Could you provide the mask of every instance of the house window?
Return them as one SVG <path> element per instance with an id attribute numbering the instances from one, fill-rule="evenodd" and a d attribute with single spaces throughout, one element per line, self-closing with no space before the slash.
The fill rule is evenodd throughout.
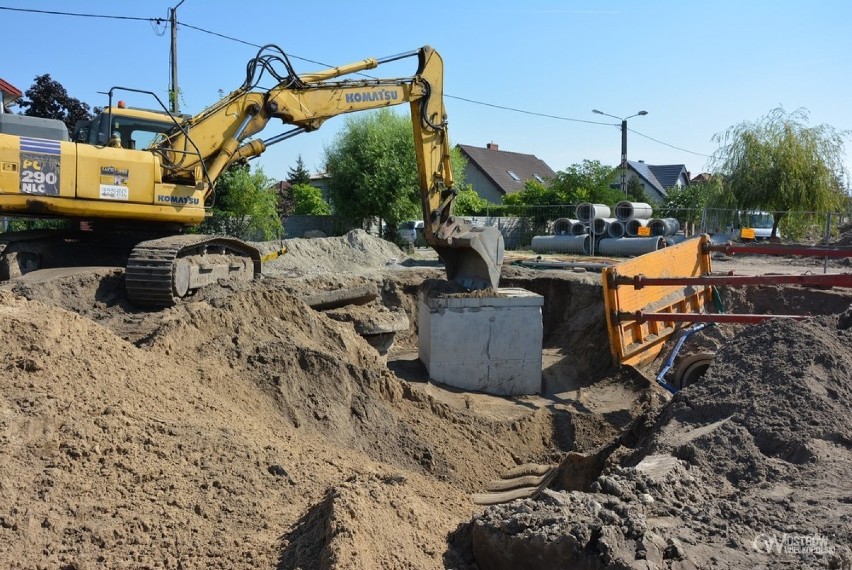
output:
<path id="1" fill-rule="evenodd" d="M 513 180 L 518 181 L 520 181 L 521 180 L 519 176 L 517 174 L 510 170 L 507 170 L 507 172 Z"/>
<path id="2" fill-rule="evenodd" d="M 542 183 L 544 183 L 544 178 L 537 174 L 533 174 L 533 177 L 538 181 Z"/>

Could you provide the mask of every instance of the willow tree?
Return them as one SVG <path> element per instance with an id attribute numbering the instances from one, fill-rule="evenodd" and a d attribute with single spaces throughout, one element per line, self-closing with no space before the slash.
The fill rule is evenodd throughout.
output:
<path id="1" fill-rule="evenodd" d="M 844 138 L 849 133 L 837 131 L 829 125 L 808 126 L 808 111 L 800 108 L 788 114 L 782 108 L 776 108 L 755 122 L 742 122 L 713 137 L 720 146 L 711 159 L 712 168 L 724 177 L 725 184 L 738 208 L 771 210 L 774 216 L 772 238 L 776 235 L 779 222 L 789 210 L 828 212 L 840 207 L 844 199 Z"/>

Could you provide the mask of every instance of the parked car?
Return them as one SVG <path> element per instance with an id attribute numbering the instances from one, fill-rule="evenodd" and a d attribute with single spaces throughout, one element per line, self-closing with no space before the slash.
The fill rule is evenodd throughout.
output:
<path id="1" fill-rule="evenodd" d="M 417 245 L 418 235 L 422 235 L 424 225 L 423 221 L 406 221 L 400 223 L 398 227 L 398 233 L 401 239 L 413 245 Z"/>

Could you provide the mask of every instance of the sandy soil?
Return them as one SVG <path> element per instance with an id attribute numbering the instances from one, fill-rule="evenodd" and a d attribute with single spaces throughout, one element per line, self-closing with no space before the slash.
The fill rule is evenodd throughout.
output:
<path id="1" fill-rule="evenodd" d="M 545 296 L 543 395 L 509 398 L 463 393 L 430 383 L 417 357 L 416 291 L 424 280 L 443 278 L 442 269 L 428 253 L 410 257 L 391 244 L 355 231 L 344 237 L 288 241 L 289 253 L 265 268 L 266 277 L 251 284 L 216 286 L 171 309 L 147 312 L 131 307 L 123 293 L 123 270 L 111 268 L 33 273 L 0 289 L 3 376 L 0 393 L 0 568 L 560 568 L 570 560 L 579 568 L 849 567 L 852 517 L 850 395 L 849 295 L 763 287 L 727 295 L 730 306 L 792 310 L 804 303 L 823 320 L 724 329 L 709 340 L 719 352 L 704 381 L 674 397 L 635 371 L 614 369 L 609 358 L 598 274 L 504 267 L 502 285 L 528 288 Z M 474 506 L 468 497 L 506 469 L 525 462 L 556 462 L 572 451 L 591 452 L 618 439 L 621 443 L 593 484 L 582 491 L 549 490 L 539 498 L 486 509 Z M 367 284 L 377 288 L 376 312 L 405 311 L 409 329 L 398 332 L 387 360 L 377 353 L 345 318 L 309 308 L 299 299 L 314 292 Z M 788 537 L 810 537 L 809 551 L 798 543 Z"/>

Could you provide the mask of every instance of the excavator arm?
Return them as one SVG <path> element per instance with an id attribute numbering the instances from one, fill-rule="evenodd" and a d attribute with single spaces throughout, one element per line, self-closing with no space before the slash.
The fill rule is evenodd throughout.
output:
<path id="1" fill-rule="evenodd" d="M 281 49 L 273 59 L 284 63 L 289 71 L 286 76 L 275 75 L 279 84 L 266 92 L 254 90 L 256 68 L 270 69 L 270 59 L 260 55 L 249 62 L 249 73 L 243 86 L 191 119 L 151 150 L 161 155 L 164 181 L 187 184 L 212 192 L 216 178 L 233 162 L 258 156 L 270 145 L 300 133 L 317 129 L 329 118 L 343 114 L 409 103 L 413 127 L 425 238 L 445 262 L 448 278 L 472 289 L 497 288 L 504 249 L 502 235 L 493 227 L 476 228 L 451 213 L 455 193 L 450 165 L 450 150 L 443 96 L 443 61 L 436 51 L 427 46 L 418 50 L 379 60 L 370 59 L 314 73 L 296 75 Z M 417 56 L 419 64 L 414 76 L 390 79 L 338 79 L 344 76 L 372 69 L 384 63 Z M 250 138 L 265 129 L 271 119 L 279 119 L 294 129 L 264 141 Z"/>

